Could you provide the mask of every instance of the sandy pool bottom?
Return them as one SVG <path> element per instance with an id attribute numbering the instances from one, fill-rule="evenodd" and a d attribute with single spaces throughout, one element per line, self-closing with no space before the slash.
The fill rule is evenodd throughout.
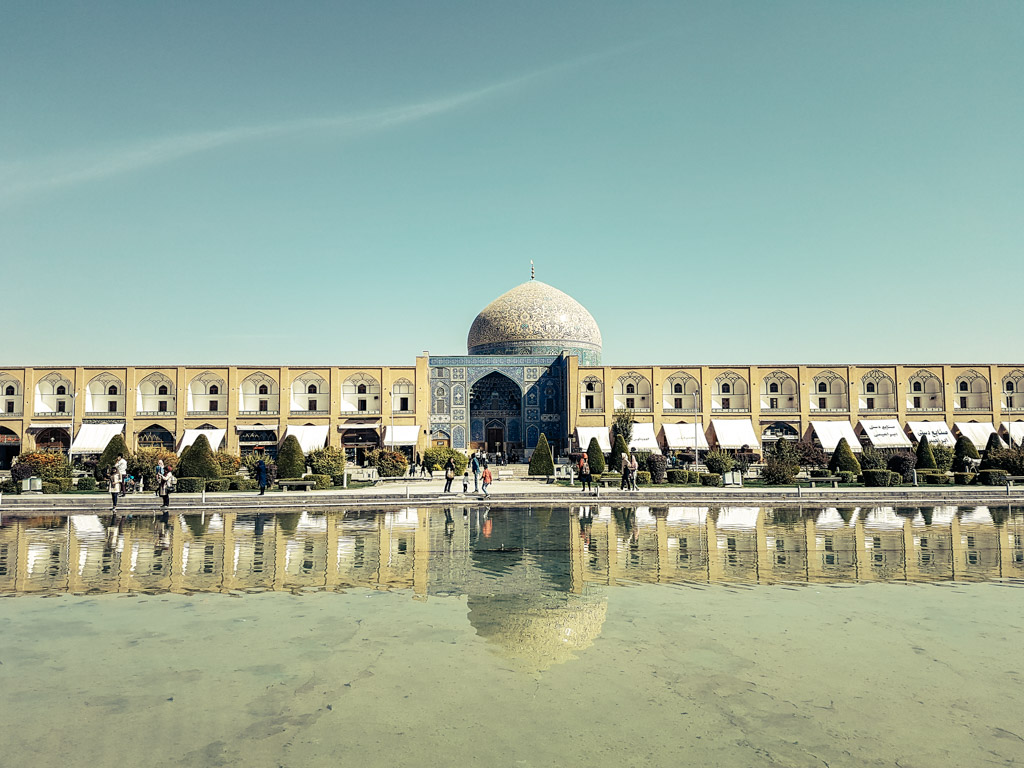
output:
<path id="1" fill-rule="evenodd" d="M 528 632 L 537 624 L 523 621 L 513 630 L 471 624 L 474 599 L 353 590 L 346 593 L 13 597 L 0 600 L 0 764 L 15 766 L 433 766 L 452 765 L 543 766 L 935 766 L 1012 765 L 1024 762 L 1024 690 L 1021 673 L 1024 591 L 1015 584 L 881 585 L 830 587 L 633 586 L 599 590 L 589 600 L 600 607 L 598 629 L 563 662 L 529 658 L 530 642 L 501 636 L 502 631 Z"/>

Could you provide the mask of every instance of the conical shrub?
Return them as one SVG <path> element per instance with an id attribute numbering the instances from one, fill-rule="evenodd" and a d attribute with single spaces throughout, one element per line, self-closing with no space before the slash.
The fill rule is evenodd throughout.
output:
<path id="1" fill-rule="evenodd" d="M 609 471 L 617 473 L 621 471 L 621 467 L 622 455 L 628 452 L 627 444 L 621 434 L 616 434 L 608 464 Z"/>
<path id="2" fill-rule="evenodd" d="M 305 458 L 298 440 L 294 435 L 288 435 L 279 449 L 277 459 L 278 476 L 282 478 L 300 478 L 305 472 Z"/>
<path id="3" fill-rule="evenodd" d="M 177 473 L 180 477 L 214 479 L 218 479 L 220 475 L 220 468 L 213 454 L 208 440 L 205 435 L 200 435 L 195 441 L 181 456 L 179 460 Z"/>
<path id="4" fill-rule="evenodd" d="M 935 469 L 937 466 L 932 449 L 929 444 L 927 436 L 922 436 L 921 440 L 918 445 L 916 453 L 917 457 L 917 469 Z"/>
<path id="5" fill-rule="evenodd" d="M 832 455 L 829 465 L 830 471 L 834 473 L 839 472 L 852 472 L 855 474 L 860 474 L 861 468 L 859 463 L 845 438 L 841 438 Z"/>
<path id="6" fill-rule="evenodd" d="M 123 456 L 127 461 L 129 458 L 129 450 L 122 434 L 116 434 L 110 441 L 102 453 L 97 464 L 96 470 L 102 478 L 108 470 L 116 464 L 118 456 Z"/>
<path id="7" fill-rule="evenodd" d="M 529 465 L 529 475 L 536 475 L 551 476 L 554 472 L 554 466 L 548 442 L 545 434 L 541 433 L 536 447 L 531 457 Z"/>
<path id="8" fill-rule="evenodd" d="M 597 476 L 604 473 L 606 466 L 604 456 L 596 437 L 592 437 L 587 450 L 587 458 L 590 470 L 593 476 Z"/>

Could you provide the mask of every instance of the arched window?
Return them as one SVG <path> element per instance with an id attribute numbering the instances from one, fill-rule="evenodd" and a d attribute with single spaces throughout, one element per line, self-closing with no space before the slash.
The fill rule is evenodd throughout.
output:
<path id="1" fill-rule="evenodd" d="M 219 393 L 219 386 L 215 384 L 209 387 L 208 393 L 211 395 L 218 395 Z"/>
<path id="2" fill-rule="evenodd" d="M 679 394 L 683 393 L 683 385 L 680 383 L 675 383 L 673 387 L 673 391 L 675 394 Z"/>
<path id="3" fill-rule="evenodd" d="M 591 392 L 595 391 L 595 386 L 594 382 L 590 381 L 592 382 L 586 382 L 586 391 Z"/>
<path id="4" fill-rule="evenodd" d="M 916 392 L 921 392 L 922 390 L 922 383 L 919 381 L 915 381 L 913 384 L 913 391 Z"/>
<path id="5" fill-rule="evenodd" d="M 359 384 L 357 387 L 357 394 L 366 394 L 367 392 L 367 388 L 365 384 Z"/>
<path id="6" fill-rule="evenodd" d="M 1006 392 L 1014 392 L 1014 381 L 1006 381 Z M 8 387 L 8 394 L 13 394 L 13 388 Z"/>
<path id="7" fill-rule="evenodd" d="M 731 385 L 728 383 L 723 383 L 721 386 L 721 394 L 731 394 Z"/>
<path id="8" fill-rule="evenodd" d="M 773 394 L 775 394 L 779 392 L 779 387 L 778 383 L 772 382 L 769 386 L 769 392 Z"/>
<path id="9" fill-rule="evenodd" d="M 875 393 L 876 389 L 875 383 L 869 381 L 866 385 L 866 392 L 869 393 Z"/>
<path id="10" fill-rule="evenodd" d="M 5 390 L 5 395 L 10 396 L 15 395 L 15 389 L 13 385 L 8 385 Z M 1008 391 L 1012 391 L 1012 382 L 1011 387 Z"/>
<path id="11" fill-rule="evenodd" d="M 959 381 L 959 391 L 964 392 L 969 392 L 969 385 L 967 381 Z"/>
<path id="12" fill-rule="evenodd" d="M 118 394 L 117 387 L 116 385 L 112 385 L 108 387 L 107 394 L 111 396 L 115 396 Z"/>
<path id="13" fill-rule="evenodd" d="M 262 384 L 259 386 L 258 393 L 261 395 L 265 395 L 269 394 L 269 389 L 266 384 Z"/>
<path id="14" fill-rule="evenodd" d="M 826 381 L 820 381 L 818 384 L 818 393 L 828 393 L 828 387 Z"/>
<path id="15" fill-rule="evenodd" d="M 63 385 L 59 385 L 56 390 L 56 394 L 59 395 L 66 395 L 67 391 L 65 386 Z"/>
<path id="16" fill-rule="evenodd" d="M 168 393 L 168 387 L 165 385 L 160 385 L 158 389 L 158 394 L 161 395 L 167 395 Z"/>
<path id="17" fill-rule="evenodd" d="M 313 384 L 309 384 L 307 387 L 307 394 L 316 394 L 317 392 L 317 385 Z"/>
<path id="18" fill-rule="evenodd" d="M 626 385 L 626 394 L 635 394 L 635 385 L 631 383 Z"/>

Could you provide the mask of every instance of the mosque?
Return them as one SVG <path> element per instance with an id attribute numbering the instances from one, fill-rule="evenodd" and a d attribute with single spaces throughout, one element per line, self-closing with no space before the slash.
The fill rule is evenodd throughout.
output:
<path id="1" fill-rule="evenodd" d="M 404 366 L 368 365 L 169 365 L 0 367 L 0 471 L 23 449 L 61 450 L 79 456 L 100 453 L 114 434 L 123 433 L 130 447 L 160 447 L 179 451 L 205 433 L 213 447 L 241 455 L 260 450 L 273 456 L 284 437 L 295 434 L 306 451 L 327 445 L 342 447 L 358 463 L 369 449 L 384 445 L 413 455 L 431 445 L 445 445 L 461 451 L 480 449 L 528 458 L 542 433 L 560 455 L 596 439 L 605 451 L 611 451 L 610 430 L 615 413 L 630 412 L 634 423 L 632 447 L 649 451 L 761 449 L 777 439 L 815 440 L 830 452 L 844 436 L 855 451 L 868 444 L 884 449 L 907 448 L 920 437 L 949 445 L 962 434 L 983 449 L 993 431 L 1018 442 L 1024 437 L 1024 363 L 930 364 L 797 363 L 720 365 L 670 364 L 603 365 L 600 327 L 588 310 L 561 290 L 532 278 L 496 298 L 479 313 L 469 329 L 466 355 L 425 355 Z"/>

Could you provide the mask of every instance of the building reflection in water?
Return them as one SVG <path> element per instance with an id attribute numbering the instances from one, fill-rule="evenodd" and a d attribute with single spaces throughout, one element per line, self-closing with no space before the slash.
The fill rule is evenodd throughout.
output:
<path id="1" fill-rule="evenodd" d="M 632 583 L 810 583 L 1016 579 L 1024 576 L 1024 519 L 1005 507 L 893 507 L 802 509 L 572 506 L 524 509 L 468 507 L 405 509 L 384 512 L 186 515 L 125 520 L 90 515 L 5 521 L 0 528 L 0 594 L 216 592 L 363 588 L 411 591 L 419 600 L 434 596 L 467 596 L 469 620 L 479 635 L 493 642 L 509 660 L 536 669 L 564 660 L 594 642 L 606 617 L 608 587 Z"/>

